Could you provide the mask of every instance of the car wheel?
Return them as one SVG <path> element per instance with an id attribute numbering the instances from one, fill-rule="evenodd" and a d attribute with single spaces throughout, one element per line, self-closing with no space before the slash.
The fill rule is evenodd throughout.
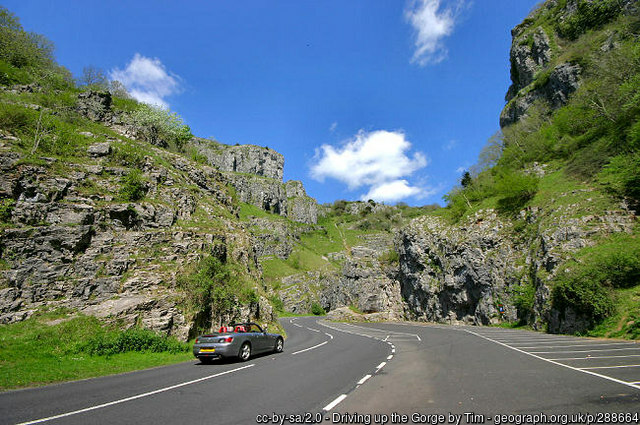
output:
<path id="1" fill-rule="evenodd" d="M 276 341 L 274 348 L 274 352 L 277 353 L 283 352 L 284 342 L 282 338 L 278 338 Z"/>
<path id="2" fill-rule="evenodd" d="M 242 344 L 242 345 L 238 356 L 241 361 L 246 361 L 250 358 L 251 354 L 251 345 L 247 342 L 246 342 Z"/>

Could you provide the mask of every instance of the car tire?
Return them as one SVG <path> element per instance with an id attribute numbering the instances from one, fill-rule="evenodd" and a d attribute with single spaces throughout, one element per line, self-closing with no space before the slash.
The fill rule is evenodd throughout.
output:
<path id="1" fill-rule="evenodd" d="M 244 342 L 241 347 L 239 352 L 238 357 L 242 362 L 246 361 L 250 358 L 251 354 L 251 346 L 249 342 Z"/>
<path id="2" fill-rule="evenodd" d="M 277 338 L 274 348 L 274 353 L 281 353 L 283 350 L 284 346 L 284 342 L 282 338 Z"/>

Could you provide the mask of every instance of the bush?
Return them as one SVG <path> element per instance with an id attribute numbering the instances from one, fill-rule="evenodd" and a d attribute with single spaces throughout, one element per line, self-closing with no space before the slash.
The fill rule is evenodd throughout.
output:
<path id="1" fill-rule="evenodd" d="M 617 197 L 629 200 L 633 208 L 640 207 L 640 151 L 630 155 L 620 155 L 612 158 L 608 165 L 605 166 L 598 176 L 600 183 L 604 185 L 606 189 Z"/>
<path id="2" fill-rule="evenodd" d="M 79 347 L 79 351 L 92 355 L 105 355 L 107 356 L 122 353 L 135 351 L 140 352 L 168 352 L 173 353 L 188 352 L 190 348 L 189 344 L 179 342 L 174 338 L 159 335 L 149 329 L 132 328 L 125 331 L 119 332 L 109 332 L 92 337 L 84 344 Z"/>
<path id="3" fill-rule="evenodd" d="M 319 303 L 315 302 L 313 302 L 311 308 L 311 313 L 318 316 L 319 315 L 325 315 L 326 313 L 324 309 Z"/>
<path id="4" fill-rule="evenodd" d="M 529 282 L 512 288 L 513 298 L 513 302 L 517 309 L 518 317 L 521 321 L 526 320 L 533 312 L 535 300 L 535 286 Z"/>
<path id="5" fill-rule="evenodd" d="M 618 16 L 623 9 L 623 0 L 601 0 L 595 1 L 579 0 L 577 6 L 577 11 L 566 19 L 556 25 L 557 32 L 563 37 L 574 40 L 584 33 L 588 30 L 597 28 L 609 22 Z"/>
<path id="6" fill-rule="evenodd" d="M 613 289 L 634 287 L 640 284 L 640 241 L 637 236 L 623 235 L 617 235 L 607 241 L 593 247 L 583 249 L 580 253 L 580 262 L 574 261 L 567 265 L 568 270 L 558 275 L 552 294 L 552 306 L 563 312 L 569 307 L 587 316 L 595 323 L 610 315 L 614 311 L 613 294 Z"/>
<path id="7" fill-rule="evenodd" d="M 135 128 L 139 137 L 152 144 L 164 147 L 170 147 L 181 151 L 185 143 L 193 137 L 190 129 L 177 114 L 161 108 L 144 104 L 140 104 L 135 110 L 125 117 L 126 122 Z"/>
<path id="8" fill-rule="evenodd" d="M 15 205 L 15 200 L 10 198 L 0 200 L 0 222 L 4 222 L 6 223 L 10 222 L 11 217 L 13 209 Z"/>
<path id="9" fill-rule="evenodd" d="M 521 172 L 505 171 L 499 177 L 496 186 L 497 192 L 502 196 L 498 201 L 497 206 L 499 212 L 507 214 L 514 215 L 530 200 L 534 197 L 537 191 L 538 182 L 538 178 L 532 175 L 528 175 Z"/>
<path id="10" fill-rule="evenodd" d="M 120 190 L 120 195 L 123 200 L 128 201 L 134 202 L 140 200 L 145 196 L 146 192 L 146 185 L 144 180 L 142 176 L 142 172 L 138 169 L 132 169 L 123 179 L 122 186 Z"/>
<path id="11" fill-rule="evenodd" d="M 594 324 L 599 322 L 611 314 L 614 310 L 614 305 L 612 295 L 610 289 L 606 288 L 599 282 L 595 280 L 587 273 L 580 273 L 576 275 L 567 273 L 558 277 L 558 281 L 554 287 L 552 293 L 552 307 L 564 314 L 568 307 L 585 316 Z"/>
<path id="12" fill-rule="evenodd" d="M 276 312 L 284 312 L 284 303 L 282 299 L 276 295 L 272 295 L 274 296 L 269 297 L 269 299 L 272 305 Z"/>
<path id="13" fill-rule="evenodd" d="M 256 302 L 259 298 L 254 288 L 240 278 L 240 272 L 232 264 L 226 263 L 215 257 L 209 255 L 201 259 L 187 274 L 179 276 L 177 282 L 179 287 L 184 291 L 185 301 L 188 308 L 197 313 L 210 313 L 208 317 L 213 317 L 229 311 L 241 304 Z"/>

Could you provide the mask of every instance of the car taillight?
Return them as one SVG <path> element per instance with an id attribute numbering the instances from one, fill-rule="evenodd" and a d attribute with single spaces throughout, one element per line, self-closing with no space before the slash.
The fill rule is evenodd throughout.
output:
<path id="1" fill-rule="evenodd" d="M 233 341 L 233 337 L 229 337 L 231 336 L 224 338 L 220 340 L 220 342 L 224 342 L 229 343 Z"/>
<path id="2" fill-rule="evenodd" d="M 199 338 L 196 338 L 195 343 L 195 344 L 199 343 Z"/>

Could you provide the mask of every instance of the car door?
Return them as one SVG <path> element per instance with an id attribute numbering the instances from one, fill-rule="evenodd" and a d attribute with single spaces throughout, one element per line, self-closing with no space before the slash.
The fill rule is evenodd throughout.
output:
<path id="1" fill-rule="evenodd" d="M 250 330 L 252 337 L 252 341 L 254 341 L 254 351 L 261 352 L 267 351 L 269 348 L 269 341 L 267 336 L 257 324 L 252 324 Z"/>

